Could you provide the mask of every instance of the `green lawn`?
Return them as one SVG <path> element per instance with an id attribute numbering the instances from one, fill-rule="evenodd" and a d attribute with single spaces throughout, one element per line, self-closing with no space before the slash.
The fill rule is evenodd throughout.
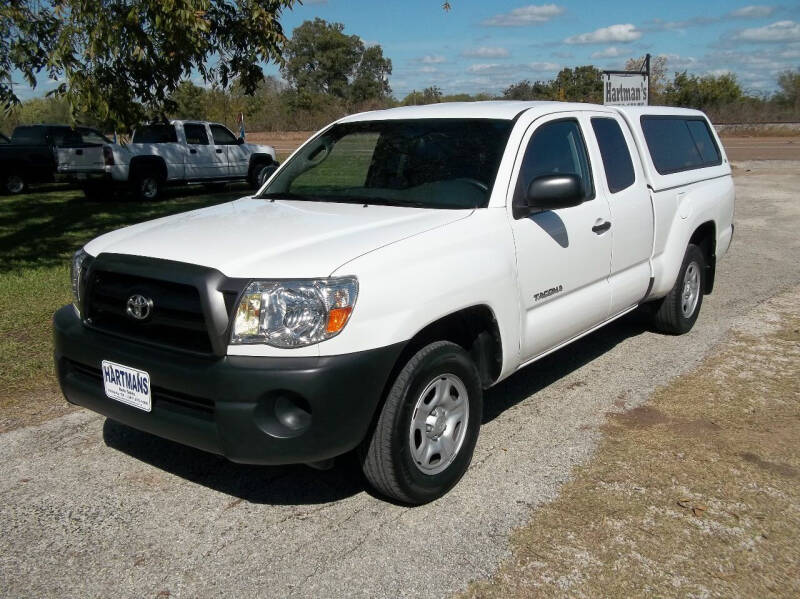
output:
<path id="1" fill-rule="evenodd" d="M 225 192 L 210 194 L 202 187 L 170 189 L 163 201 L 143 203 L 119 197 L 100 202 L 88 202 L 80 191 L 61 186 L 51 186 L 18 196 L 0 196 L 0 407 L 3 419 L 25 424 L 25 414 L 42 411 L 27 404 L 41 397 L 58 397 L 53 393 L 36 393 L 53 390 L 56 385 L 53 372 L 51 334 L 51 318 L 54 311 L 71 300 L 69 277 L 69 260 L 73 252 L 91 239 L 103 233 L 132 224 L 172 214 L 236 199 L 250 192 L 244 185 L 230 186 Z"/>

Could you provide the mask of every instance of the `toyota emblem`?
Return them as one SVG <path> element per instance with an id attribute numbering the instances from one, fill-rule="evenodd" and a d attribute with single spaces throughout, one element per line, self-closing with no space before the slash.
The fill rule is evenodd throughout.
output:
<path id="1" fill-rule="evenodd" d="M 153 300 L 142 295 L 137 294 L 132 296 L 127 300 L 126 307 L 126 313 L 132 318 L 139 321 L 144 321 L 150 316 L 153 308 Z"/>

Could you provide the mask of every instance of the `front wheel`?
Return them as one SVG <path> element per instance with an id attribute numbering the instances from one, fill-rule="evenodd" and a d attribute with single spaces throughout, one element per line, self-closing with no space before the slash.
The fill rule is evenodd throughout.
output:
<path id="1" fill-rule="evenodd" d="M 700 248 L 691 243 L 687 248 L 675 285 L 656 307 L 653 320 L 656 329 L 664 333 L 676 335 L 687 333 L 693 327 L 698 317 L 702 303 L 705 286 L 705 257 Z"/>
<path id="2" fill-rule="evenodd" d="M 255 189 L 259 189 L 267 180 L 277 168 L 277 163 L 265 163 L 261 162 L 254 165 L 251 171 L 250 180 L 250 185 Z"/>
<path id="3" fill-rule="evenodd" d="M 23 193 L 26 188 L 26 182 L 22 175 L 14 173 L 7 173 L 2 175 L 2 192 L 9 195 L 15 195 Z"/>
<path id="4" fill-rule="evenodd" d="M 359 455 L 365 477 L 377 491 L 398 501 L 410 504 L 426 503 L 441 497 L 459 481 L 469 466 L 480 429 L 482 410 L 482 389 L 478 372 L 466 351 L 455 343 L 439 341 L 422 348 L 408 361 L 393 383 L 372 434 L 361 444 Z"/>

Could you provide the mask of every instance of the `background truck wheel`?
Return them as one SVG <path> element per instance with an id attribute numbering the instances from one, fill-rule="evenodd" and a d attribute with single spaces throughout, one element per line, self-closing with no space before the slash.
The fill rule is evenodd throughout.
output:
<path id="1" fill-rule="evenodd" d="M 482 408 L 482 390 L 478 372 L 468 353 L 454 343 L 442 341 L 425 346 L 411 358 L 400 372 L 391 387 L 374 429 L 358 450 L 364 476 L 377 491 L 398 501 L 410 504 L 422 504 L 439 498 L 458 482 L 469 466 L 481 424 Z"/>
<path id="2" fill-rule="evenodd" d="M 163 183 L 160 176 L 153 171 L 145 171 L 136 174 L 133 180 L 133 191 L 136 199 L 143 201 L 155 201 L 161 196 Z"/>
<path id="3" fill-rule="evenodd" d="M 277 168 L 278 165 L 274 163 L 260 162 L 253 165 L 249 180 L 251 186 L 255 189 L 260 188 Z"/>
<path id="4" fill-rule="evenodd" d="M 14 173 L 5 173 L 0 177 L 2 186 L 1 190 L 3 194 L 14 195 L 19 194 L 24 192 L 26 188 L 26 182 L 22 175 Z"/>
<path id="5" fill-rule="evenodd" d="M 705 256 L 698 246 L 690 244 L 687 248 L 676 282 L 670 293 L 659 302 L 655 307 L 653 322 L 656 329 L 664 333 L 676 335 L 688 332 L 693 326 L 698 316 L 702 304 L 705 285 Z"/>

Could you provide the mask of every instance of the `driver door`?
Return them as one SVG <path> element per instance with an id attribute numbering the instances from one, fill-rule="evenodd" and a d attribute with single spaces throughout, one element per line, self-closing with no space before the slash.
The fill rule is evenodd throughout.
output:
<path id="1" fill-rule="evenodd" d="M 535 120 L 524 135 L 514 169 L 507 204 L 512 215 L 512 227 L 517 253 L 518 282 L 522 305 L 522 356 L 525 361 L 533 359 L 601 323 L 609 316 L 611 297 L 609 281 L 612 241 L 609 227 L 610 210 L 604 194 L 597 194 L 580 118 L 555 115 Z M 539 211 L 514 219 L 512 205 L 524 205 L 527 188 L 536 177 L 556 174 L 578 174 L 583 182 L 584 201 L 580 205 L 563 209 Z"/>

